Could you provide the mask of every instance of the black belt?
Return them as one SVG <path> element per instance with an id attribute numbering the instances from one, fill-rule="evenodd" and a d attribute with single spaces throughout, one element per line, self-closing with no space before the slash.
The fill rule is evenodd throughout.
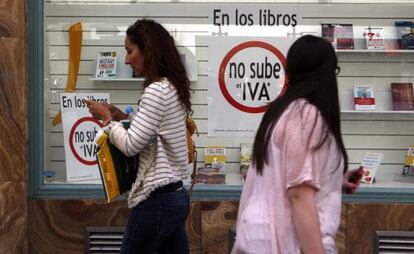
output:
<path id="1" fill-rule="evenodd" d="M 164 193 L 174 192 L 183 187 L 183 183 L 182 181 L 178 181 L 178 182 L 168 184 L 159 188 L 156 189 L 150 194 L 153 195 Z"/>

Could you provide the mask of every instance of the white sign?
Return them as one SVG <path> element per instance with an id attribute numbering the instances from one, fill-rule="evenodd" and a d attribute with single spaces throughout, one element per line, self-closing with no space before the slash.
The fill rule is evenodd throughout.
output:
<path id="1" fill-rule="evenodd" d="M 208 120 L 208 136 L 234 136 L 253 137 L 268 103 L 274 100 L 280 93 L 287 82 L 285 75 L 286 58 L 287 50 L 296 38 L 265 38 L 235 37 L 212 37 L 208 39 L 209 57 L 208 61 L 209 67 Z"/>
<path id="2" fill-rule="evenodd" d="M 62 119 L 66 166 L 66 174 L 68 182 L 81 181 L 87 181 L 100 179 L 100 174 L 98 168 L 96 157 L 97 147 L 94 141 L 97 133 L 102 126 L 101 122 L 91 116 L 88 109 L 82 99 L 86 97 L 92 100 L 105 103 L 110 103 L 109 94 L 105 93 L 60 93 L 60 106 L 62 115 Z"/>
<path id="3" fill-rule="evenodd" d="M 265 36 L 279 34 L 276 36 L 288 36 L 289 32 L 290 31 L 302 23 L 302 7 L 299 5 L 293 7 L 292 5 L 270 4 L 240 4 L 238 3 L 233 5 L 229 4 L 215 4 L 209 6 L 209 22 L 212 26 L 212 31 L 213 35 L 230 35 L 234 36 L 238 31 L 256 33 L 252 36 L 258 36 L 258 34 Z"/>

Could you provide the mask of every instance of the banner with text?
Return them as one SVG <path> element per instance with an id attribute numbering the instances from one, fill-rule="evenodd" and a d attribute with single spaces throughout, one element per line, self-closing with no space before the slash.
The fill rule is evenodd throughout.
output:
<path id="1" fill-rule="evenodd" d="M 284 37 L 296 37 L 296 27 L 302 25 L 303 7 L 300 5 L 292 6 L 294 5 L 273 4 L 269 3 L 263 4 L 228 4 L 215 4 L 209 5 L 209 23 L 213 26 L 210 26 L 212 30 L 210 31 L 212 35 L 241 36 L 261 36 Z"/>
<path id="2" fill-rule="evenodd" d="M 234 136 L 253 137 L 268 103 L 274 100 L 280 93 L 287 82 L 285 75 L 286 56 L 288 49 L 296 38 L 274 38 L 228 37 L 212 37 L 207 40 L 209 49 L 208 60 L 209 89 L 208 96 L 208 136 Z"/>
<path id="3" fill-rule="evenodd" d="M 91 100 L 110 104 L 109 93 L 60 93 L 60 106 L 62 115 L 62 119 L 64 143 L 66 166 L 66 174 L 68 182 L 81 181 L 88 181 L 100 179 L 100 175 L 96 159 L 97 145 L 94 143 L 97 132 L 101 129 L 102 125 L 100 121 L 92 117 L 86 105 L 82 100 L 85 97 Z"/>

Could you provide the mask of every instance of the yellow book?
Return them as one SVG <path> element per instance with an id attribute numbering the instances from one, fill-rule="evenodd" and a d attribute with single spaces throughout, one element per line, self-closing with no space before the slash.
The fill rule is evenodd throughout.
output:
<path id="1" fill-rule="evenodd" d="M 225 173 L 226 155 L 225 147 L 217 146 L 211 146 L 205 148 L 205 167 L 209 167 L 218 168 L 220 173 Z"/>
<path id="2" fill-rule="evenodd" d="M 138 167 L 138 155 L 131 157 L 126 156 L 111 143 L 107 134 L 104 131 L 99 137 L 96 142 L 99 148 L 98 149 L 97 156 L 99 169 L 104 187 L 105 195 L 108 203 L 110 202 L 120 195 L 131 189 L 132 185 L 135 181 Z"/>

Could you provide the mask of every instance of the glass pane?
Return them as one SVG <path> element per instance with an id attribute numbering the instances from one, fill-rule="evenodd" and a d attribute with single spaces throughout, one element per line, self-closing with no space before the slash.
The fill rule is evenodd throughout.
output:
<path id="1" fill-rule="evenodd" d="M 263 107 L 278 96 L 285 84 L 284 59 L 291 44 L 302 35 L 310 34 L 322 37 L 325 28 L 326 36 L 337 49 L 340 71 L 338 75 L 339 91 L 342 114 L 342 132 L 350 158 L 350 168 L 358 167 L 367 152 L 379 152 L 385 155 L 376 177 L 377 182 L 363 187 L 411 187 L 395 178 L 401 174 L 407 149 L 414 141 L 413 114 L 411 110 L 396 111 L 393 104 L 391 83 L 414 83 L 414 64 L 412 25 L 413 1 L 276 1 L 218 1 L 125 1 L 45 1 L 44 103 L 44 183 L 89 183 L 100 184 L 99 173 L 87 173 L 90 166 L 84 163 L 79 166 L 68 165 L 67 156 L 86 161 L 93 160 L 92 140 L 98 127 L 91 132 L 81 132 L 70 126 L 65 132 L 62 124 L 52 125 L 53 120 L 60 110 L 60 95 L 69 91 L 71 61 L 79 70 L 74 91 L 80 99 L 85 95 L 108 93 L 111 102 L 124 111 L 129 105 L 134 108 L 143 90 L 143 80 L 135 77 L 124 61 L 125 54 L 124 45 L 125 31 L 137 18 L 150 17 L 165 26 L 175 40 L 192 83 L 192 100 L 195 119 L 200 135 L 194 137 L 198 154 L 198 167 L 202 171 L 211 173 L 207 176 L 200 174 L 198 181 L 231 185 L 242 185 L 255 133 L 263 114 Z M 96 80 L 96 62 L 99 52 L 117 52 L 117 78 L 109 80 Z M 375 106 L 369 103 L 368 111 L 355 110 L 355 87 L 367 86 L 375 100 Z M 81 44 L 76 44 L 76 36 L 82 35 Z M 218 165 L 219 174 L 212 174 L 213 168 Z M 80 53 L 80 62 L 76 61 L 76 52 Z M 329 31 L 336 31 L 335 35 L 329 35 Z M 225 161 L 224 168 L 220 163 L 221 159 Z M 68 137 L 72 137 L 72 148 Z M 81 28 L 75 26 L 80 21 Z M 190 164 L 188 168 L 190 174 L 192 169 Z M 83 121 L 77 127 L 82 128 Z"/>

